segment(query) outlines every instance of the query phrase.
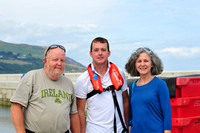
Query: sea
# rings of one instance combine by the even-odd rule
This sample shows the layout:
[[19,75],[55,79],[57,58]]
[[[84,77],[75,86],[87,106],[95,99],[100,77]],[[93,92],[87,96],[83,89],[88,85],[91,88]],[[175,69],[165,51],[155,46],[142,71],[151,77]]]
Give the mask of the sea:
[[15,129],[12,123],[11,117],[10,106],[6,106],[0,105],[0,133],[16,133]]

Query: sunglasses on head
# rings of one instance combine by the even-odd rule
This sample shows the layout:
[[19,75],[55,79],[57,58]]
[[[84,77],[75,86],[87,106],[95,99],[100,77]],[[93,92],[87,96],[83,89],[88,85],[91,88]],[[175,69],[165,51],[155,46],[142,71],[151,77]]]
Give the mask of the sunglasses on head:
[[54,44],[55,45],[50,45],[47,50],[46,49],[45,56],[46,56],[49,50],[52,49],[59,47],[60,48],[65,51],[63,52],[66,52],[66,50],[62,45],[58,45]]
[[145,47],[142,47],[137,49],[138,52],[143,51],[147,52],[149,54],[153,53],[152,52],[149,48]]

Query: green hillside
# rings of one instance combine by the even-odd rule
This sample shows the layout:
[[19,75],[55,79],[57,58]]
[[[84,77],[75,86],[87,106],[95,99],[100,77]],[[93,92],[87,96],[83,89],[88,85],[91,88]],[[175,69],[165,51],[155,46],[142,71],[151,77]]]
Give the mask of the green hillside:
[[[0,74],[13,73],[11,74],[18,73],[25,73],[29,71],[34,69],[38,69],[43,67],[43,61],[42,63],[43,54],[45,50],[45,47],[29,45],[27,44],[16,44],[0,41]],[[65,72],[82,72],[86,70],[86,67],[72,59],[68,57],[66,57],[66,65]]]
[[39,58],[43,58],[43,52],[45,51],[45,47],[38,46],[34,46],[26,44],[16,44],[8,43],[1,41],[0,42],[0,51],[8,52],[12,52],[14,54],[27,55],[31,54],[33,56],[31,57]]

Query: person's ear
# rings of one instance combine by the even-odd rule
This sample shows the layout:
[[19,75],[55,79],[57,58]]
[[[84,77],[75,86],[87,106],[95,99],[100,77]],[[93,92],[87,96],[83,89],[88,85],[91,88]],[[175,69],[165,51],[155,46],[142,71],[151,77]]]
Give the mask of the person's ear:
[[111,51],[110,50],[108,54],[109,54],[108,58],[111,54]]
[[46,58],[43,58],[43,63],[46,64],[47,60]]
[[89,53],[92,58],[92,52],[89,52]]

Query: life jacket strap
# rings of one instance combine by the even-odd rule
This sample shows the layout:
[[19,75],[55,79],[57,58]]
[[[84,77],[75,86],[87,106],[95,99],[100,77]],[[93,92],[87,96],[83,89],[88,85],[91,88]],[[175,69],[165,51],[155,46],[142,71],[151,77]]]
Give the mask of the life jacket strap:
[[[94,89],[89,93],[87,94],[87,98],[85,99],[88,99],[94,95],[98,93],[98,94],[102,94],[101,93],[106,91],[115,90],[115,89],[114,85],[110,85],[112,86],[108,86],[107,88],[103,88],[103,91],[99,91]],[[122,88],[118,89],[117,91],[121,89]]]
[[[122,125],[123,129],[122,133],[128,133],[128,130],[126,126],[125,125],[125,121],[124,123],[123,119],[119,105],[117,99],[116,93],[113,89],[112,91],[112,94],[114,103],[114,107],[117,108],[117,111]],[[114,132],[114,133],[118,133],[116,131],[116,120],[115,119],[116,119],[114,114]]]

